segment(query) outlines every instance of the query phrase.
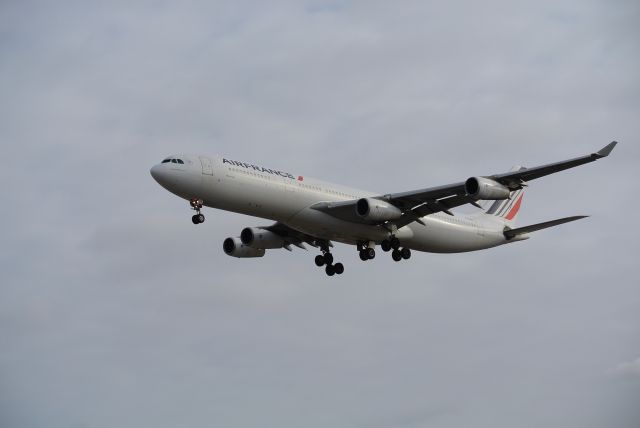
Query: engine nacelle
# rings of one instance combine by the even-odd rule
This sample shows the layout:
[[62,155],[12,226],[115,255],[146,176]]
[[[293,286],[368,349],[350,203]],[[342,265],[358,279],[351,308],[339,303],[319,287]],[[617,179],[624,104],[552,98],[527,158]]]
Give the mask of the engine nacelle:
[[281,236],[267,230],[256,228],[247,227],[241,231],[240,238],[242,243],[247,246],[258,249],[272,249],[281,248],[285,245],[285,241]]
[[356,204],[356,214],[366,220],[375,221],[385,221],[399,219],[402,215],[402,211],[395,206],[381,200],[370,198],[360,198]]
[[233,257],[242,258],[246,258],[263,257],[265,253],[264,249],[253,248],[243,244],[239,238],[230,238],[225,239],[223,243],[223,249],[226,254]]
[[507,186],[502,185],[502,184],[490,179],[482,177],[471,177],[465,181],[465,190],[468,195],[472,196],[476,199],[483,200],[503,200],[509,198],[511,191]]

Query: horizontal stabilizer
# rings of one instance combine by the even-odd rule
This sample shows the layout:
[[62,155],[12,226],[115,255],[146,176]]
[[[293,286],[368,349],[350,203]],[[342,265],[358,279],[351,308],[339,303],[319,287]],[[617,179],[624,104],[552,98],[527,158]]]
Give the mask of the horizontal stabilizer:
[[570,222],[588,217],[589,216],[571,216],[573,217],[568,217],[545,222],[527,226],[514,229],[510,229],[503,232],[506,239],[511,239],[517,236],[551,227]]

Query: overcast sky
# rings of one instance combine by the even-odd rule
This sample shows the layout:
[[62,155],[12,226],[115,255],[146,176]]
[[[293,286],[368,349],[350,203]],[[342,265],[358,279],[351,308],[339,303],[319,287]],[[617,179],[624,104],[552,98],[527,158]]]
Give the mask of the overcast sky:
[[[0,228],[0,427],[185,427],[604,427],[637,428],[640,423],[640,322],[638,196],[640,149],[640,4],[636,1],[326,1],[56,2],[2,1],[0,7],[0,142],[2,148]],[[610,158],[531,183],[518,220],[523,225],[581,213],[591,218],[534,234],[531,240],[477,253],[453,255],[415,254],[410,261],[396,264],[388,256],[361,263],[354,248],[337,244],[334,255],[347,266],[344,276],[329,278],[312,263],[315,252],[270,250],[263,259],[233,259],[222,253],[222,241],[247,226],[264,225],[270,221],[206,209],[207,223],[193,227],[187,204],[155,184],[148,169],[170,153],[217,154],[383,193],[445,184],[477,174],[501,173],[518,164],[531,166],[590,153],[615,139],[621,142]]]

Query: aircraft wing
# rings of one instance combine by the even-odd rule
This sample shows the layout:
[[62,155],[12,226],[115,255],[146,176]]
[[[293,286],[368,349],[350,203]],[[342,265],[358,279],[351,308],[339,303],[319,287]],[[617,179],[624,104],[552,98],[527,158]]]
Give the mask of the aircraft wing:
[[519,180],[528,181],[578,166],[595,161],[608,156],[618,143],[614,141],[609,144],[599,151],[588,155],[560,162],[553,163],[531,168],[526,168],[520,171],[495,175],[490,178],[507,185],[511,182]]
[[[387,202],[403,211],[401,216],[398,220],[376,222],[368,221],[357,215],[356,208],[357,200],[338,202],[322,202],[310,207],[347,221],[370,224],[391,224],[399,228],[416,221],[420,222],[420,217],[439,212],[445,212],[452,215],[450,209],[467,204],[472,204],[477,206],[475,198],[467,194],[464,181],[452,184],[378,196],[372,198]],[[548,175],[595,161],[609,155],[618,142],[613,141],[599,151],[591,154],[559,162],[552,163],[530,168],[522,168],[516,171],[484,176],[503,185],[515,190],[522,188],[526,182]]]

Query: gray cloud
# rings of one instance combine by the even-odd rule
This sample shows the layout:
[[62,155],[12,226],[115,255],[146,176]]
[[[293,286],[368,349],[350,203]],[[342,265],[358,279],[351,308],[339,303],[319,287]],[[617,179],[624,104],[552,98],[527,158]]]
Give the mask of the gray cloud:
[[615,367],[609,370],[608,369],[608,373],[615,375],[627,376],[632,377],[636,377],[640,376],[640,358],[632,361],[627,362],[623,362],[619,364]]
[[[637,427],[640,386],[610,373],[629,373],[640,350],[640,301],[635,277],[640,238],[635,226],[640,100],[638,2],[400,2],[236,2],[178,4],[151,2],[109,4],[6,2],[0,6],[0,135],[3,149],[0,266],[0,426],[280,426],[393,427],[524,426]],[[572,214],[591,214],[588,220],[536,234],[531,240],[480,253],[453,255],[416,254],[410,263],[397,265],[385,257],[361,264],[352,248],[337,246],[335,255],[346,263],[346,275],[329,280],[312,265],[313,252],[271,252],[262,260],[234,260],[221,253],[221,240],[263,220],[208,210],[206,223],[197,228],[190,225],[188,206],[153,183],[147,169],[167,154],[182,151],[230,156],[381,192],[407,190],[505,170],[515,164],[532,165],[587,153],[615,139],[622,142],[609,159],[535,182],[528,190],[520,221],[525,224]]]

